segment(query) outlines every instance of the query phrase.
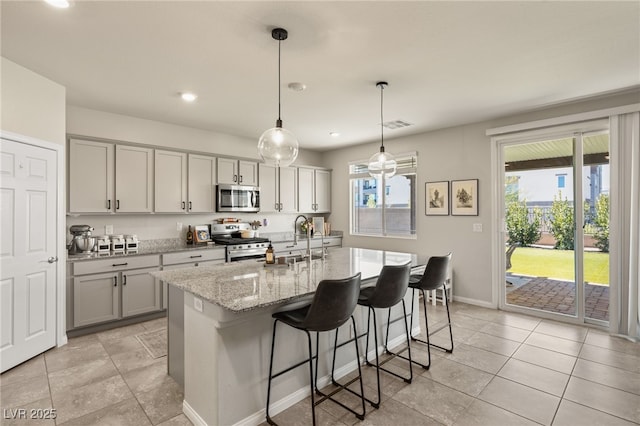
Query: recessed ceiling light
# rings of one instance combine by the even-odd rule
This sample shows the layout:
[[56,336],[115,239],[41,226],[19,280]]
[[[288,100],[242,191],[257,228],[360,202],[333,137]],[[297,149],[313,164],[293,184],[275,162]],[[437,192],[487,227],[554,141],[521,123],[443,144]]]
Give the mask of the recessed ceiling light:
[[45,0],[45,2],[57,8],[68,8],[70,4],[69,5],[69,1],[65,0]]
[[288,88],[293,91],[303,91],[307,88],[306,84],[299,82],[293,82],[288,84]]
[[340,136],[340,133],[338,132],[331,132],[328,134],[332,137],[336,138]]
[[182,94],[181,92],[181,97],[184,101],[188,102],[192,102],[196,100],[197,99],[197,95],[193,93],[189,92],[183,92]]

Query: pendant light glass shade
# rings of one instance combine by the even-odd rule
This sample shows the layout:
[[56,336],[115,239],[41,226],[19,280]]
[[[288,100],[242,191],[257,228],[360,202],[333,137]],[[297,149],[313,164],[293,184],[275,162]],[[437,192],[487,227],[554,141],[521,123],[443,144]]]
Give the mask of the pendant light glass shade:
[[377,179],[384,178],[390,178],[396,174],[397,167],[397,163],[393,155],[385,151],[384,144],[383,96],[383,90],[389,83],[382,81],[375,84],[381,89],[381,106],[380,110],[381,122],[381,144],[380,151],[372,155],[369,160],[368,167],[368,171],[371,176]]
[[260,136],[258,143],[258,149],[260,157],[268,164],[284,167],[288,166],[294,162],[298,155],[298,141],[295,135],[288,130],[276,125],[276,127],[267,130]]
[[261,158],[268,164],[283,167],[288,166],[294,162],[298,155],[298,141],[295,135],[282,127],[282,121],[280,117],[280,109],[281,105],[280,98],[280,44],[282,40],[286,40],[288,36],[287,31],[281,28],[272,29],[272,38],[278,41],[278,117],[275,127],[267,130],[260,136],[258,143],[258,151]]
[[385,178],[390,178],[396,174],[397,167],[397,163],[393,155],[384,151],[384,147],[381,147],[381,151],[373,154],[369,160],[368,167],[369,174],[376,179],[380,179],[384,175]]

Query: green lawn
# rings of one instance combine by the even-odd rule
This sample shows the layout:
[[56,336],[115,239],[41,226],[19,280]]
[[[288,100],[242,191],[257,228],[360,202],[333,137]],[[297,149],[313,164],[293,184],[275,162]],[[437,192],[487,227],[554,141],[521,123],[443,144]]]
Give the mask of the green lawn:
[[[566,279],[571,280],[575,280],[574,267],[574,252],[569,250],[559,250],[523,247],[519,247],[514,252],[511,259],[512,263],[512,268],[508,271],[514,274],[520,274],[534,276]],[[590,283],[609,284],[609,254],[600,252],[585,252],[584,264],[585,270],[585,281]]]

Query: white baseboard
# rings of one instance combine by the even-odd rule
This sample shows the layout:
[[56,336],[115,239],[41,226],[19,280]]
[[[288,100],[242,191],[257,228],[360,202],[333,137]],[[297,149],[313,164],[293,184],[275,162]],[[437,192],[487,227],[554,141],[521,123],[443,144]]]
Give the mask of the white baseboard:
[[183,412],[188,419],[196,426],[207,426],[207,424],[198,414],[187,402],[186,400],[183,400]]
[[466,298],[457,296],[454,296],[454,301],[482,307],[492,309],[497,309],[498,307],[492,303],[490,302],[482,301],[475,299]]

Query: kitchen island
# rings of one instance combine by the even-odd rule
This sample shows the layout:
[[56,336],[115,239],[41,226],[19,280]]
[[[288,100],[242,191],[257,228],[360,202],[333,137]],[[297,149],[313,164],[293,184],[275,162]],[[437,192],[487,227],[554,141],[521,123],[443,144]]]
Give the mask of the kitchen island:
[[[185,387],[183,410],[193,423],[205,425],[260,424],[264,419],[272,324],[271,314],[278,310],[294,308],[310,301],[319,282],[324,279],[342,279],[361,272],[363,285],[373,285],[383,266],[409,263],[418,267],[417,256],[412,254],[352,248],[339,248],[332,251],[324,258],[287,265],[267,266],[254,260],[152,273],[156,277],[169,284],[168,316],[169,320],[169,374]],[[308,369],[301,367],[275,381],[272,391],[272,413],[277,413],[308,396]],[[306,352],[306,340],[304,333],[284,327],[277,336],[274,369],[278,370],[304,359]],[[333,337],[333,333],[322,333],[320,343],[319,387],[328,383]],[[336,378],[357,369],[350,346],[338,351],[336,362]],[[389,342],[392,347],[405,341],[404,327],[400,321],[391,325]],[[357,308],[355,313],[359,334],[366,330],[366,309]],[[351,337],[350,326],[341,328],[341,342]],[[386,313],[379,312],[379,323],[381,329],[386,327]],[[392,317],[401,317],[401,307],[394,309]],[[411,291],[404,298],[410,303]]]

